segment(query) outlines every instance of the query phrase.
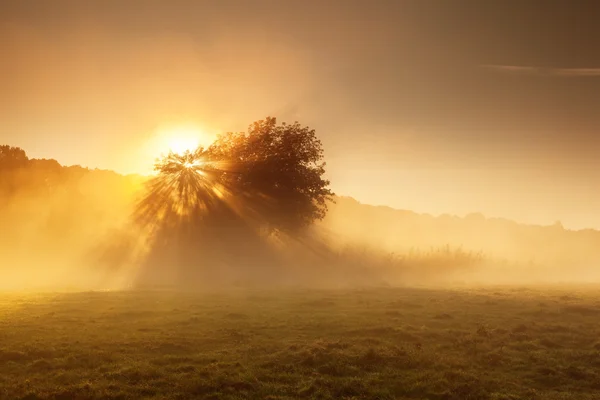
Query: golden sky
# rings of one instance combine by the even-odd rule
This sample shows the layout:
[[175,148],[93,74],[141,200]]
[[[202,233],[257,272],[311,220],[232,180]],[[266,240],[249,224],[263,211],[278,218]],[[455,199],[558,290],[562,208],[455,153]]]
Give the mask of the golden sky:
[[400,0],[217,1],[57,1],[3,0],[0,7],[0,143],[23,147],[31,157],[56,158],[60,163],[112,169],[122,172],[145,172],[166,143],[169,130],[193,126],[205,132],[207,140],[219,131],[244,130],[250,122],[271,115],[285,121],[297,120],[316,129],[324,144],[333,190],[362,201],[435,214],[479,212],[528,222],[550,223],[561,219],[566,226],[600,228],[600,72],[598,8],[593,1],[571,8],[567,2],[513,1],[496,2]]

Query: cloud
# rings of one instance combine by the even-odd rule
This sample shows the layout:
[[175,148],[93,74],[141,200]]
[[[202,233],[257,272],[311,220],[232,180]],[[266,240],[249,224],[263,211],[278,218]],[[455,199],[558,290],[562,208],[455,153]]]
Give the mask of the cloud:
[[583,77],[588,76],[600,76],[600,68],[575,68],[571,69],[555,69],[554,72],[555,75],[566,76],[574,76],[578,77],[579,76]]
[[553,76],[572,77],[600,77],[600,68],[551,68],[528,66],[500,65],[483,65],[480,67],[490,70],[503,73],[507,73],[529,75]]

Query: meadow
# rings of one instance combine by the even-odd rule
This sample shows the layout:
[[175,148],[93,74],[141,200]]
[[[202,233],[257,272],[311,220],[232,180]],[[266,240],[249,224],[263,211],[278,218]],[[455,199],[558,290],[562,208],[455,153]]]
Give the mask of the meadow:
[[0,295],[0,399],[244,399],[248,398],[273,399],[309,398],[322,399],[600,399],[600,294],[597,286],[548,287],[501,287],[438,289],[416,288],[378,288],[323,290],[296,289],[278,290],[235,290],[200,293],[162,290],[68,293],[7,293]]

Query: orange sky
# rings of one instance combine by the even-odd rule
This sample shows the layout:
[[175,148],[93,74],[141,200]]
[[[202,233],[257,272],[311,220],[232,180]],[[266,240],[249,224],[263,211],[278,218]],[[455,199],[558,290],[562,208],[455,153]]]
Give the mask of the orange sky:
[[70,1],[36,2],[25,0],[0,3],[0,143],[23,147],[31,157],[55,158],[62,163],[113,169],[122,172],[145,172],[161,148],[158,131],[183,124],[196,124],[209,133],[244,129],[251,122],[269,115],[315,127],[325,146],[329,177],[336,192],[367,202],[437,214],[477,212],[543,224],[562,220],[566,227],[600,227],[600,113],[600,59],[597,54],[600,35],[595,10],[535,2],[472,2],[386,1],[196,1]]

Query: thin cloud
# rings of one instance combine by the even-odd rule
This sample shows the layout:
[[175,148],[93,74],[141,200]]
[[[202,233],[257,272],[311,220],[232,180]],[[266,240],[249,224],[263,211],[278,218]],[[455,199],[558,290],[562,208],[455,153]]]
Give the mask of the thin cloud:
[[567,76],[583,77],[590,76],[600,76],[600,68],[576,68],[574,69],[558,69],[554,70],[554,75]]
[[527,74],[536,74],[541,72],[539,68],[534,67],[522,66],[500,65],[482,65],[483,68],[500,72],[512,73]]
[[481,67],[486,69],[503,73],[521,74],[528,75],[556,76],[571,77],[600,77],[600,68],[548,68],[528,66],[500,65],[482,65]]

